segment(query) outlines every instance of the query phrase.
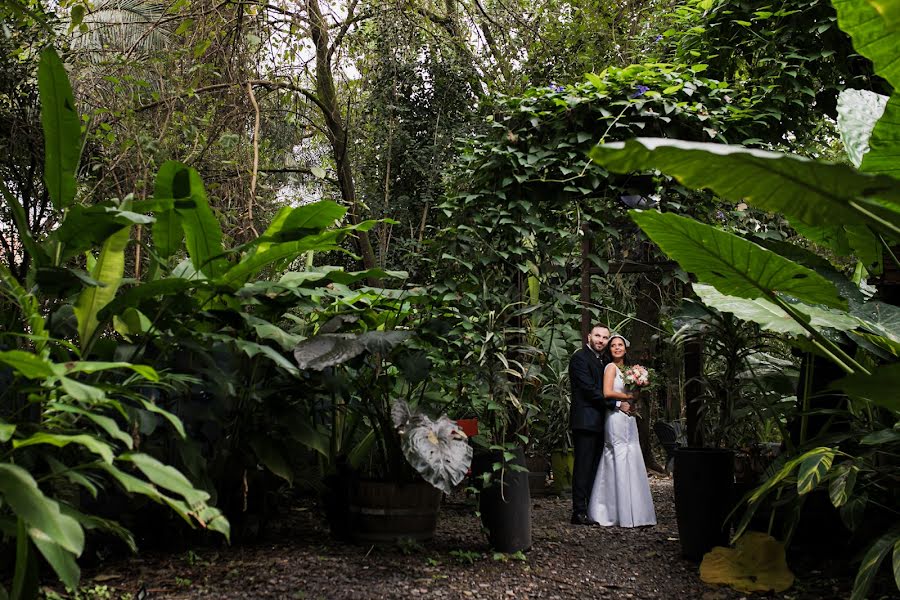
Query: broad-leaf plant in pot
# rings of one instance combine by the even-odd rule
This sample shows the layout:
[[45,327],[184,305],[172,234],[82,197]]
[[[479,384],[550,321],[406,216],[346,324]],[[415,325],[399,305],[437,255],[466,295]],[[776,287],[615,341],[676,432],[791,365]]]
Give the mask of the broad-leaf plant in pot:
[[[442,492],[448,494],[465,478],[472,459],[472,449],[465,434],[444,414],[434,420],[428,416],[423,399],[428,386],[431,364],[423,350],[412,345],[427,346],[427,330],[404,302],[395,302],[393,312],[384,309],[381,313],[371,305],[331,320],[314,335],[299,343],[293,352],[300,369],[319,373],[328,380],[332,403],[341,405],[345,415],[357,415],[363,422],[354,456],[338,457],[338,472],[327,480],[332,534],[360,541],[392,541],[401,538],[423,540],[433,537]],[[387,308],[391,301],[381,296],[379,308]]]

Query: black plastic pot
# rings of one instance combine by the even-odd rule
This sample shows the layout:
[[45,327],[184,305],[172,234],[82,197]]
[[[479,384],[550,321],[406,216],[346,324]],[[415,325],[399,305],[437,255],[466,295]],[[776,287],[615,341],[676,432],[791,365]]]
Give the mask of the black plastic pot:
[[676,514],[682,553],[686,558],[698,561],[715,546],[729,546],[730,523],[726,519],[733,506],[734,454],[733,450],[708,448],[678,448],[674,456],[674,489]]
[[494,451],[478,454],[473,458],[472,467],[474,481],[480,482],[480,473],[492,473],[492,480],[489,485],[480,490],[479,502],[482,524],[487,531],[488,540],[492,548],[500,552],[510,553],[529,549],[531,545],[531,498],[529,486],[529,478],[523,449],[518,449],[513,452],[515,456],[511,463],[523,467],[522,471],[514,470],[509,468],[493,471],[493,464],[502,462],[502,451]]

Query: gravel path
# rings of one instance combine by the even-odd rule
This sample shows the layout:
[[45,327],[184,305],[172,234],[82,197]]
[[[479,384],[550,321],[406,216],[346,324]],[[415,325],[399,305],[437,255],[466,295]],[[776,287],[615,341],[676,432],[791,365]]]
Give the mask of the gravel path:
[[[621,598],[729,600],[748,596],[727,588],[706,585],[699,580],[697,565],[680,557],[670,479],[651,478],[651,485],[657,509],[658,525],[650,528],[626,529],[569,525],[570,499],[553,497],[532,499],[533,544],[524,561],[493,555],[487,548],[471,503],[464,498],[443,504],[435,539],[419,546],[360,546],[333,542],[324,521],[313,507],[296,507],[267,538],[279,541],[239,547],[197,550],[184,554],[150,554],[105,565],[98,571],[85,573],[85,585],[106,585],[115,595],[144,589],[146,598],[406,599],[410,598],[557,599]],[[785,594],[756,596],[790,599],[847,598],[851,574],[848,569],[813,563],[794,567],[799,581]]]

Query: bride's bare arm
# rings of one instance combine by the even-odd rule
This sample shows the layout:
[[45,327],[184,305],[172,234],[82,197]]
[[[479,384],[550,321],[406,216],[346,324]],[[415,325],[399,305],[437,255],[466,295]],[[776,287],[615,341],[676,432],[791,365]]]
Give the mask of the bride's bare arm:
[[635,396],[628,392],[618,392],[612,387],[616,380],[616,370],[617,368],[614,364],[610,363],[603,372],[603,395],[607,398],[611,398],[622,401],[619,407],[623,412],[627,412],[631,410],[631,399]]

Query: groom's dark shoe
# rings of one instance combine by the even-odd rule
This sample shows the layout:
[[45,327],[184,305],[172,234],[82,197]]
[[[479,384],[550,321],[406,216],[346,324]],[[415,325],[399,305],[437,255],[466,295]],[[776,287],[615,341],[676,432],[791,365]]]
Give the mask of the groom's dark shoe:
[[573,513],[571,519],[571,524],[586,525],[595,525],[598,523],[592,519],[585,513]]

